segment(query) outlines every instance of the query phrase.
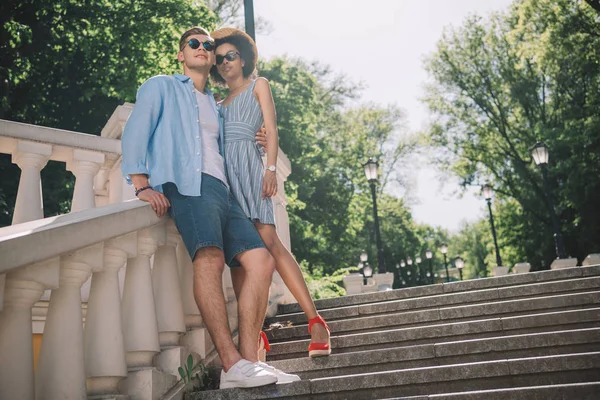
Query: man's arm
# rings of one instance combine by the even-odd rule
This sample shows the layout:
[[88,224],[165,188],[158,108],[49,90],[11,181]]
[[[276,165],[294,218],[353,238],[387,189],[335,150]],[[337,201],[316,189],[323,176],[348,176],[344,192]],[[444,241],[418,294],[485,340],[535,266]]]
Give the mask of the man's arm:
[[[133,185],[136,190],[149,186],[149,171],[146,165],[149,143],[158,123],[162,109],[162,97],[158,86],[159,82],[152,79],[145,82],[140,88],[137,93],[135,106],[126,124],[122,137],[122,173],[128,183]],[[170,205],[168,201],[164,195],[149,188],[138,193],[139,199],[150,203],[153,209],[159,217],[165,215]]]

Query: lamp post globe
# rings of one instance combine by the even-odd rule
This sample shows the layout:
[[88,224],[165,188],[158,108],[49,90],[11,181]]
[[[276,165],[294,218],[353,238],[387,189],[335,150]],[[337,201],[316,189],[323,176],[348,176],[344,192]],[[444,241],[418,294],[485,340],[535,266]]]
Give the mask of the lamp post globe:
[[360,255],[360,261],[363,263],[367,262],[368,258],[368,253],[367,255],[366,251],[363,251]]
[[539,166],[548,164],[549,158],[549,152],[547,146],[541,142],[537,142],[531,149],[532,156],[534,160],[535,164]]
[[464,260],[459,256],[458,255],[455,259],[455,265],[459,272],[461,282],[463,279],[462,270],[464,266]]
[[372,275],[373,271],[371,266],[367,263],[363,268],[363,273],[366,279],[367,278],[372,277]]

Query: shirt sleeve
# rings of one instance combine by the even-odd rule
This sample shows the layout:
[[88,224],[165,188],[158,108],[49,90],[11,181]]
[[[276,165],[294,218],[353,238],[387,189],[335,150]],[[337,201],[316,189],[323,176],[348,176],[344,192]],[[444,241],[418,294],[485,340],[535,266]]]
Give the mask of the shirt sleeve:
[[122,138],[122,173],[128,184],[132,184],[130,174],[146,174],[150,179],[150,174],[147,165],[147,156],[149,144],[157,126],[162,110],[162,97],[160,89],[160,82],[156,78],[151,78],[144,83],[139,89],[136,96],[136,102],[133,110],[125,126]]

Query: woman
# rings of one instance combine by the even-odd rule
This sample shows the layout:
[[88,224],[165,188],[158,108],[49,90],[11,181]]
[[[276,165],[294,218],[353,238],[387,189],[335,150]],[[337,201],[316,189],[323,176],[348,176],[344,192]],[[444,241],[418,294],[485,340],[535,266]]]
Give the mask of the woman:
[[[308,317],[311,342],[308,349],[310,357],[325,356],[331,353],[329,328],[316,309],[297,262],[280,240],[276,232],[271,197],[277,193],[277,181],[276,170],[278,146],[278,137],[275,108],[269,84],[265,78],[255,78],[255,69],[258,56],[256,45],[250,36],[239,30],[231,28],[222,28],[210,34],[215,40],[216,65],[211,69],[211,76],[216,83],[225,84],[229,90],[229,94],[220,104],[220,111],[224,119],[225,131],[225,157],[229,183],[232,191],[245,213],[254,223],[263,241],[275,260],[277,271]],[[267,168],[264,167],[258,147],[255,142],[255,133],[264,125],[268,136],[267,153]],[[237,294],[243,277],[233,276],[234,288]],[[267,338],[262,335],[263,346],[268,348]]]

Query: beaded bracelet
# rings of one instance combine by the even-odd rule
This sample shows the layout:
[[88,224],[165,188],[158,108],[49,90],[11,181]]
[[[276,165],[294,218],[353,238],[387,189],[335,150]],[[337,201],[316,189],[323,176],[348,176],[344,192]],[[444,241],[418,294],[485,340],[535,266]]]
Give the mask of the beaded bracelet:
[[135,196],[138,197],[138,194],[143,191],[151,188],[151,186],[145,186],[140,188],[135,191]]

